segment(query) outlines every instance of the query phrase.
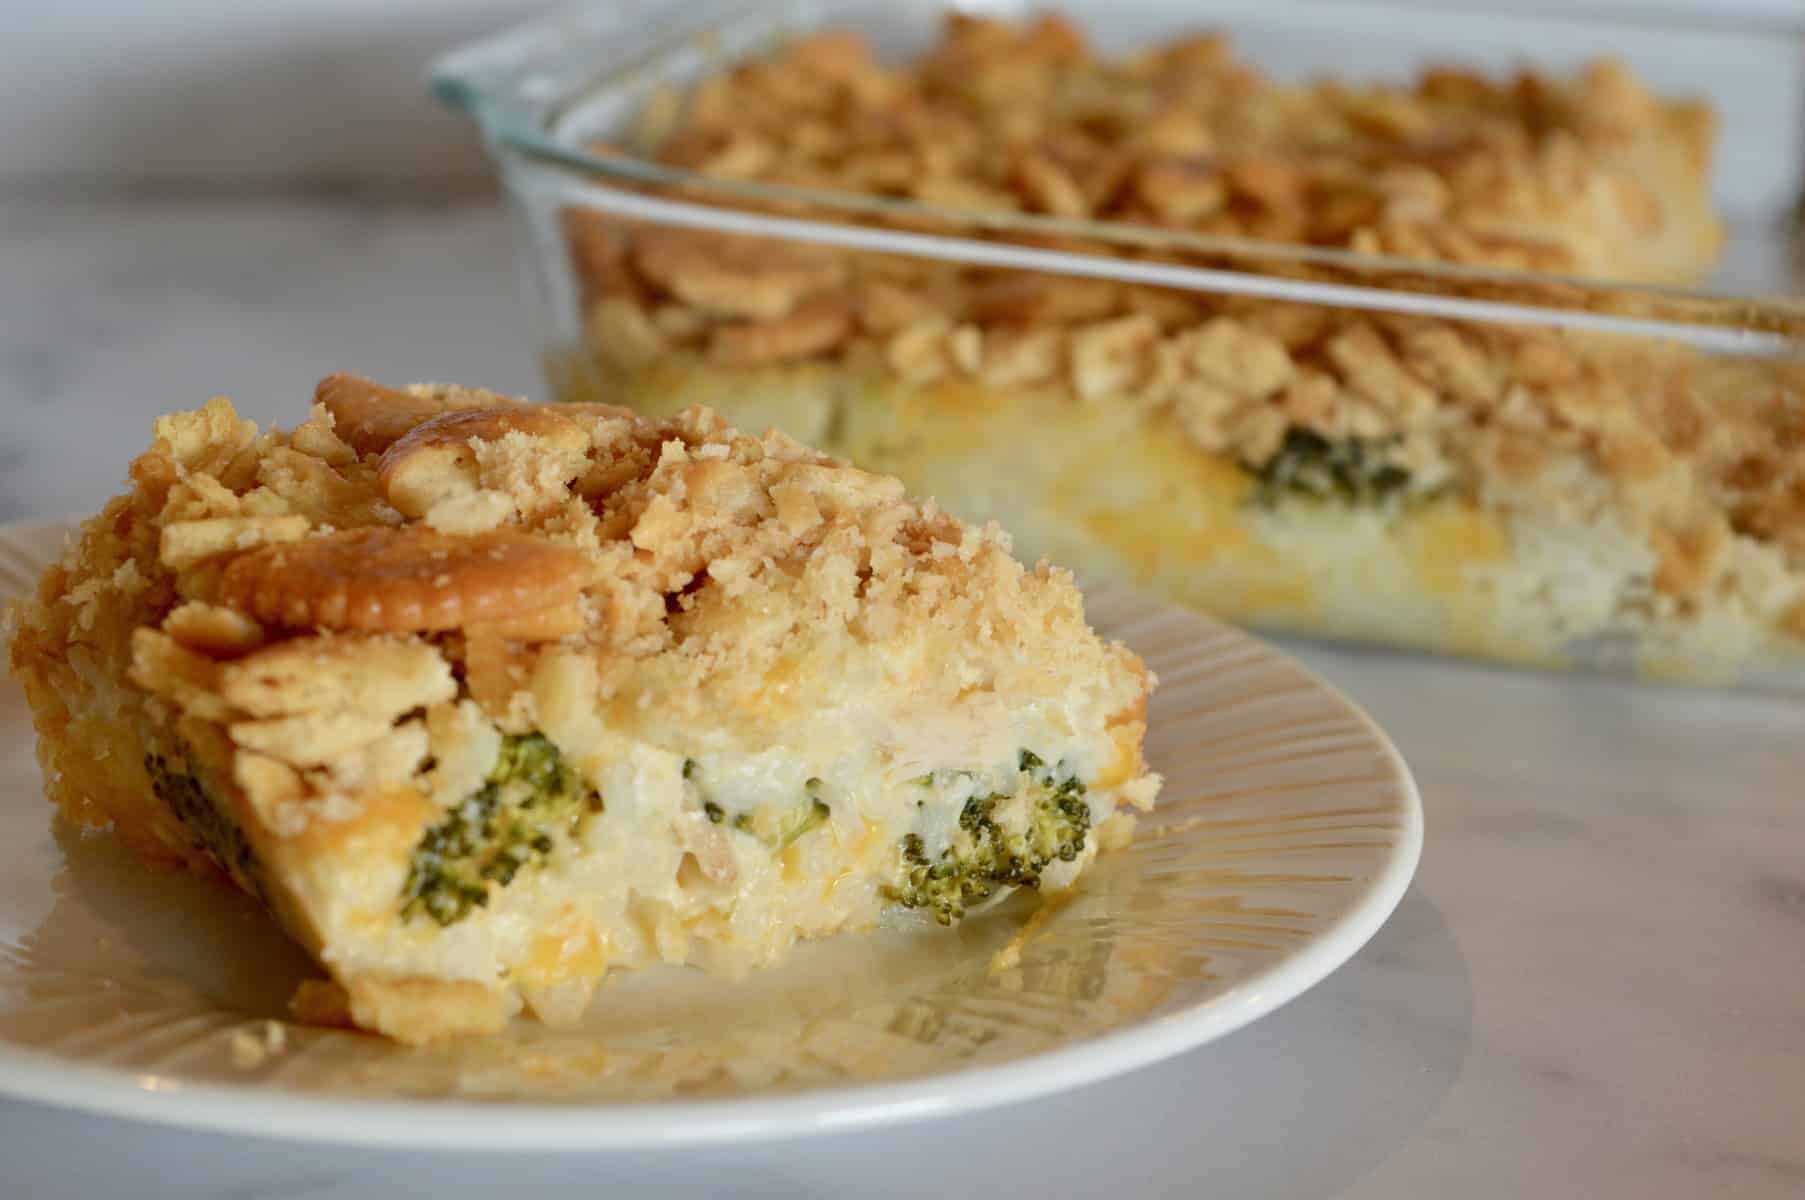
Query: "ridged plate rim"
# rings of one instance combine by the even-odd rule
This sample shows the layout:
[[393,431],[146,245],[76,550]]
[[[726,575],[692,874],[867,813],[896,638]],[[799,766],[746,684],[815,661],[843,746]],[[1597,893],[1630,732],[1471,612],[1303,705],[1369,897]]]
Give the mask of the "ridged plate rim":
[[[1355,871],[1324,886],[1332,901],[1297,944],[1246,970],[1231,982],[1096,1033],[1004,1061],[949,1069],[903,1079],[725,1098],[594,1102],[351,1097],[266,1084],[203,1082],[180,1072],[104,1065],[72,1053],[36,1048],[0,1030],[0,1094],[66,1108],[182,1127],[324,1143],[509,1151],[556,1149],[644,1149],[787,1138],[933,1118],[1029,1099],[1119,1075],[1218,1039],[1289,1002],[1351,958],[1385,922],[1408,888],[1422,851],[1423,817],[1420,798],[1406,763],[1378,725],[1344,695],[1265,642],[1201,615],[1121,589],[1087,589],[1087,605],[1100,632],[1128,641],[1166,681],[1150,712],[1149,746],[1155,768],[1167,772],[1167,805],[1194,782],[1195,766],[1176,773],[1162,759],[1161,733],[1211,714],[1207,705],[1172,716],[1174,674],[1188,690],[1209,687],[1201,666],[1272,681],[1221,713],[1256,710],[1269,699],[1283,712],[1308,706],[1370,761],[1376,774],[1359,780],[1365,794],[1384,798],[1380,824],[1389,837],[1332,846],[1325,853],[1345,851]],[[66,521],[0,524],[0,605],[23,592],[59,550],[71,526]],[[27,769],[25,781],[0,780],[14,799],[0,813],[0,856],[0,871],[21,845],[40,845],[49,814],[37,792],[42,782]],[[1262,790],[1258,787],[1185,801],[1203,813],[1255,811]],[[0,698],[14,701],[0,717],[0,738],[19,738],[23,709],[15,682],[0,682]],[[1164,807],[1144,821],[1162,837],[1184,838],[1190,817],[1172,818]],[[1298,803],[1299,785],[1268,784],[1274,803]],[[221,1013],[206,1035],[224,1037],[236,1014]],[[1334,781],[1301,788],[1327,794]],[[1123,886],[1153,888],[1130,874]],[[1261,742],[1261,753],[1286,743]]]

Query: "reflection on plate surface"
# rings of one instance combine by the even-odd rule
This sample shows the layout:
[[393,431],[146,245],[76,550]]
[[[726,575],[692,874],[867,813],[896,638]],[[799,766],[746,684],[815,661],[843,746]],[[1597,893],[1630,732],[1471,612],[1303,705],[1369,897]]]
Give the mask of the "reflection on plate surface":
[[[366,1035],[287,1024],[285,999],[312,968],[247,897],[216,881],[144,866],[109,838],[50,829],[24,699],[13,682],[0,685],[0,1091],[177,1123],[338,1140],[520,1146],[520,1129],[495,1127],[488,1101],[535,1104],[534,1144],[598,1146],[772,1135],[952,1111],[1096,1079],[1215,1038],[1292,997],[1350,956],[1380,925],[1407,885],[1421,842],[1421,812],[1406,770],[1380,732],[1347,702],[1266,645],[1202,617],[1116,590],[1089,593],[1092,624],[1136,649],[1162,681],[1151,705],[1147,755],[1167,782],[1131,847],[1103,856],[1066,900],[1045,909],[1024,895],[952,932],[913,925],[805,945],[785,964],[731,983],[682,968],[659,968],[612,979],[579,1029],[559,1031],[521,1020],[502,1036],[408,1049]],[[19,594],[61,545],[63,526],[0,528],[0,600]]]

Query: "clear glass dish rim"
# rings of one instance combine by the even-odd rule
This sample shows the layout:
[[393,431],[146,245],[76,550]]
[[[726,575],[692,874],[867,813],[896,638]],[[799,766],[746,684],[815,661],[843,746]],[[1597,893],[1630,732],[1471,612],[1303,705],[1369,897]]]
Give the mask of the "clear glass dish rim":
[[[1567,327],[1667,339],[1721,352],[1805,355],[1805,298],[1735,294],[1570,275],[1401,258],[1226,235],[1209,235],[1117,221],[1078,220],[1034,214],[998,214],[839,190],[721,179],[627,154],[602,154],[559,137],[558,116],[581,100],[632,84],[685,44],[716,35],[729,20],[780,16],[798,6],[782,0],[705,0],[667,7],[652,0],[581,0],[448,52],[430,67],[430,86],[440,101],[475,120],[498,159],[504,151],[565,171],[609,193],[607,207],[654,222],[1112,279],[1194,290],[1492,322]],[[1362,277],[1359,283],[1292,280],[1257,268],[1200,267],[1083,251],[1031,250],[982,236],[997,232],[1100,241],[1110,245],[1318,267]],[[970,238],[875,229],[855,223],[859,217],[890,217],[969,231]],[[800,205],[847,215],[845,222],[809,217],[774,217],[733,205]],[[1493,298],[1480,299],[1411,285],[1411,277],[1453,288],[1483,285]],[[674,201],[646,194],[647,186],[678,189],[693,200]],[[655,28],[635,19],[641,12],[667,15]],[[1565,305],[1531,294],[1539,290],[1573,298]],[[671,12],[708,18],[668,20]],[[1620,315],[1623,308],[1657,315]]]

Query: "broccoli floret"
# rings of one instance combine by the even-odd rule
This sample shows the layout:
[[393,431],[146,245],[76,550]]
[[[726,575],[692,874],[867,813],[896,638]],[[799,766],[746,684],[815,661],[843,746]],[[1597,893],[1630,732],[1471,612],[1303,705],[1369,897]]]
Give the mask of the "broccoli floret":
[[555,745],[540,733],[504,737],[497,759],[485,783],[426,832],[413,852],[400,906],[404,917],[423,911],[441,925],[450,925],[489,901],[492,887],[506,887],[523,868],[546,863],[562,837],[576,837],[589,815],[603,811],[602,796],[584,783],[576,771],[564,763]]
[[186,757],[175,759],[153,752],[145,755],[144,764],[154,793],[174,814],[193,837],[196,848],[204,850],[242,884],[261,897],[264,893],[259,867],[244,833],[201,783],[195,763]]
[[893,895],[905,907],[931,909],[940,925],[949,925],[963,917],[967,908],[988,898],[1004,887],[1038,887],[1043,871],[1055,860],[1074,862],[1085,849],[1091,819],[1083,784],[1073,775],[1060,775],[1029,750],[1021,751],[1018,781],[1016,792],[974,795],[963,805],[953,839],[937,858],[929,858],[923,838],[913,832],[902,838],[900,850],[905,870],[905,880]]
[[1290,427],[1277,453],[1256,471],[1259,478],[1257,500],[1268,507],[1289,496],[1354,504],[1377,504],[1403,490],[1410,482],[1409,472],[1388,459],[1396,438],[1367,439],[1354,437],[1332,440],[1306,428]]

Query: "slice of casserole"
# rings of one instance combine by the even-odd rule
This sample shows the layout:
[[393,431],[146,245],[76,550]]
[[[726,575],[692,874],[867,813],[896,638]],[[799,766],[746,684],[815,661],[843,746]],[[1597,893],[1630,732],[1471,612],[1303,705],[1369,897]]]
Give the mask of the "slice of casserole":
[[109,503],[16,614],[10,661],[29,693],[50,793],[65,816],[85,826],[110,826],[152,858],[221,869],[262,900],[335,981],[316,992],[361,1027],[409,1041],[496,1028],[523,1003],[547,1021],[574,1020],[609,969],[681,961],[732,972],[777,960],[796,939],[873,926],[887,910],[917,909],[945,924],[1014,888],[1066,889],[1102,846],[1126,838],[1158,787],[1140,755],[1150,677],[1134,654],[1091,633],[1072,580],[1057,568],[1020,566],[997,528],[973,528],[905,495],[896,480],[859,471],[780,435],[743,436],[702,408],[656,423],[608,406],[533,408],[490,393],[436,385],[394,390],[338,375],[322,382],[310,418],[292,431],[261,431],[223,400],[158,420],[153,445],[131,465],[131,491]]

